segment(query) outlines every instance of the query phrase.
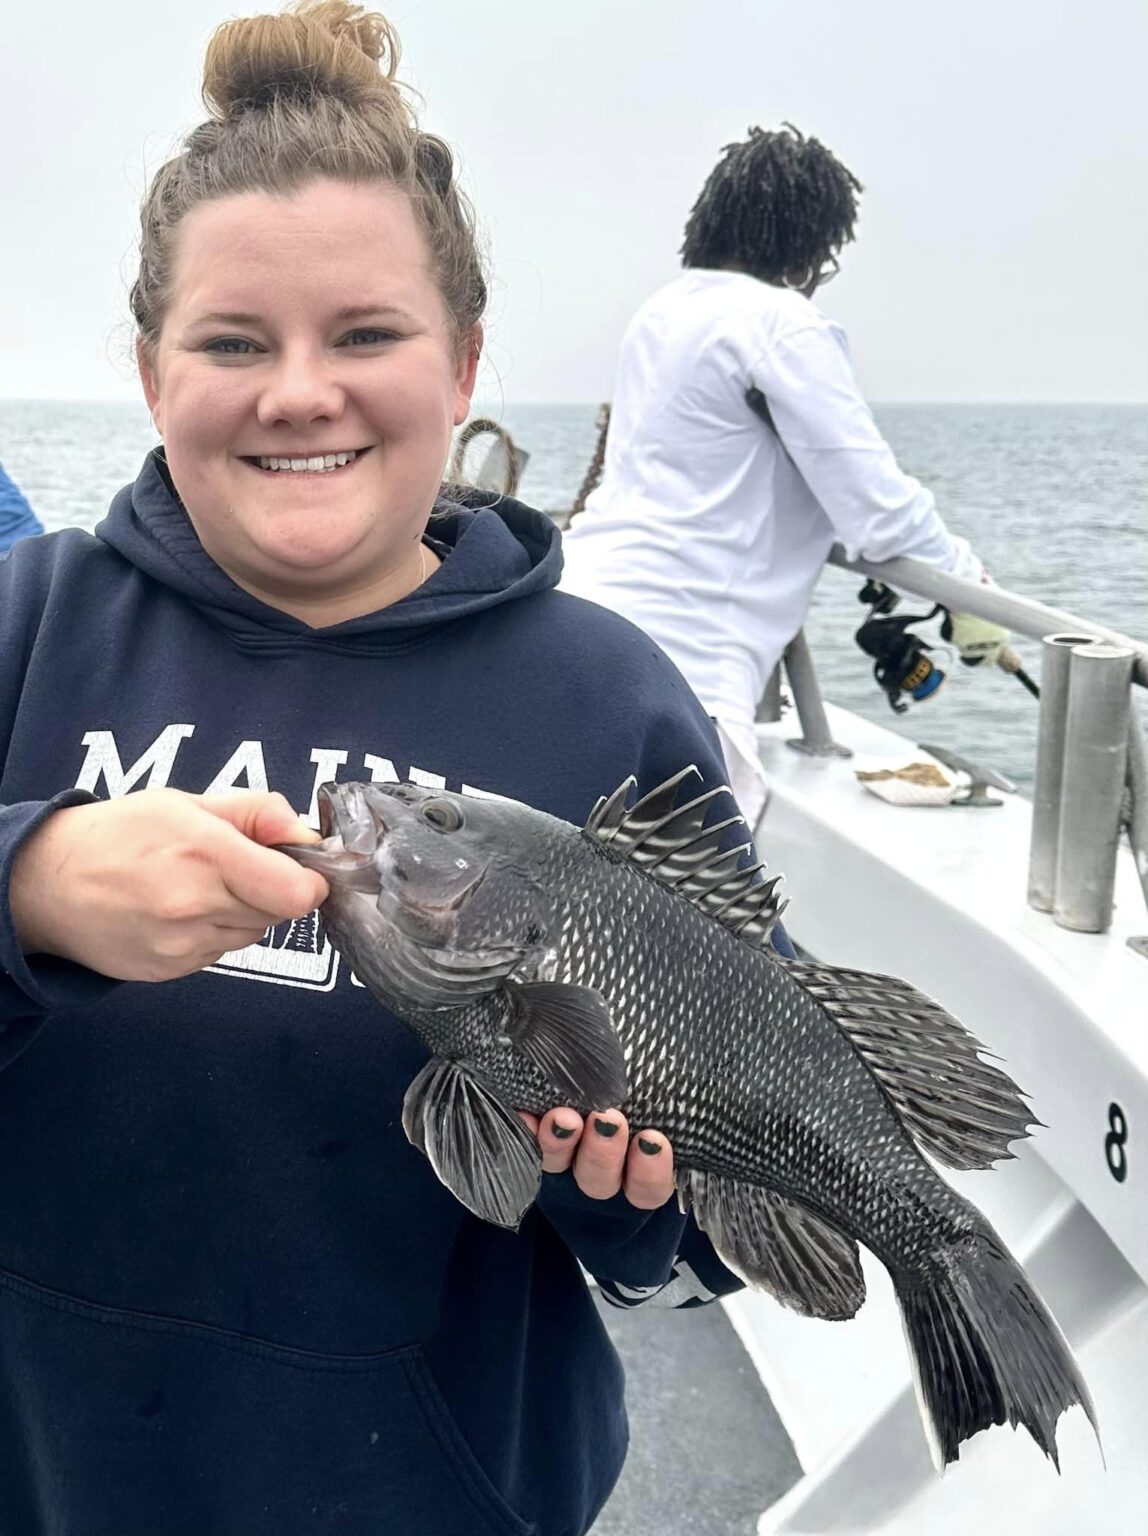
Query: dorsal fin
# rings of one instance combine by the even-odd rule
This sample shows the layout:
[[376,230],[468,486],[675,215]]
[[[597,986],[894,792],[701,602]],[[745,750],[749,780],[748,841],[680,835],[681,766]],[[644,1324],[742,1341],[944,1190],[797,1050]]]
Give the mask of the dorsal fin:
[[[633,863],[756,946],[763,946],[787,902],[777,898],[778,876],[767,882],[759,879],[764,864],[746,860],[754,851],[743,819],[738,814],[706,825],[706,815],[729,790],[724,784],[675,806],[677,791],[688,779],[702,777],[692,764],[659,785],[627,809],[626,800],[636,781],[632,775],[609,796],[600,798],[586,823],[583,834],[609,849],[612,858]],[[747,835],[733,847],[724,846],[739,830]]]
[[1036,1122],[1010,1076],[982,1058],[986,1048],[934,1000],[901,979],[810,962],[784,961],[785,968],[847,1034],[893,1102],[904,1125],[919,1147],[947,1166],[958,1169],[988,1169],[995,1160],[1013,1157],[1008,1143],[1025,1136]]

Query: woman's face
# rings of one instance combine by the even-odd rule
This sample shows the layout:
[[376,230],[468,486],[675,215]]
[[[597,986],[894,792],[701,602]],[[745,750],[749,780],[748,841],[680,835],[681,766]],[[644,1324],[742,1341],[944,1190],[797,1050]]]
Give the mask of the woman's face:
[[323,179],[288,197],[248,192],[198,206],[185,218],[177,234],[170,301],[153,355],[140,355],[141,378],[176,487],[206,552],[246,590],[316,626],[340,622],[397,600],[421,581],[420,539],[441,480],[453,428],[466,419],[482,333],[477,329],[459,345],[429,264],[426,242],[407,196],[388,184],[352,185]]

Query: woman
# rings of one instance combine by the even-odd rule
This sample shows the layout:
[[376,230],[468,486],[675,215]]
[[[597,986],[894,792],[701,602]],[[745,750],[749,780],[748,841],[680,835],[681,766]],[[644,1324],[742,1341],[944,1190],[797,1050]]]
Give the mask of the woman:
[[655,1129],[633,1139],[620,1112],[551,1111],[537,1128],[549,1180],[518,1235],[477,1222],[446,1192],[402,1133],[399,1106],[424,1053],[330,953],[312,916],[327,888],[272,845],[300,838],[322,780],[406,778],[516,797],[575,822],[632,770],[647,788],[691,761],[720,784],[721,760],[709,723],[663,655],[620,619],[555,592],[561,557],[550,521],[513,501],[471,507],[438,498],[440,471],[473,389],[486,288],[447,146],[419,131],[393,79],[397,42],[383,19],[329,0],[221,27],[205,61],[207,119],[156,177],[143,207],[140,272],[132,293],[142,386],[163,442],[92,537],[73,530],[20,545],[0,567],[0,1361],[0,1506],[5,1536],[288,1536],[306,1531],[454,1536],[473,1530],[570,1536],[586,1531],[616,1478],[626,1445],[620,1369],[577,1268],[580,1259],[618,1299],[650,1296],[674,1277],[699,1297],[737,1286],[670,1197],[673,1151]]
[[[767,797],[753,729],[757,706],[785,647],[802,625],[817,578],[835,538],[856,558],[913,557],[972,580],[986,579],[980,560],[943,523],[927,490],[901,471],[873,421],[853,376],[844,333],[812,304],[814,293],[837,273],[837,253],[853,236],[860,182],[822,144],[787,125],[775,133],[753,128],[745,141],[727,146],[690,213],[681,254],[686,272],[648,299],[630,323],[621,346],[602,481],[566,533],[564,589],[606,605],[641,626],[675,662],[719,726],[732,787],[749,825],[755,825]],[[998,657],[1008,632],[968,615],[953,615],[949,635],[970,665]]]

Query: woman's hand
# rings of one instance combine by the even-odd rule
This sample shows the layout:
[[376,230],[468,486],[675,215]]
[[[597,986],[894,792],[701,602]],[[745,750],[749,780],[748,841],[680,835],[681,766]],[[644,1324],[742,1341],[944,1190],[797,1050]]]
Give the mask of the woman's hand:
[[64,957],[115,979],[156,982],[189,974],[217,961],[224,952],[256,942],[272,924],[304,915],[327,898],[327,882],[269,845],[318,840],[280,794],[248,791],[205,797],[159,788],[112,800],[55,811],[22,846],[11,871],[10,903],[17,934],[26,953],[42,952]]
[[617,1108],[590,1114],[585,1120],[574,1110],[563,1106],[538,1117],[519,1111],[523,1119],[535,1133],[542,1151],[543,1172],[559,1173],[571,1168],[578,1187],[590,1198],[606,1200],[623,1190],[629,1203],[640,1209],[653,1210],[663,1205],[674,1192],[673,1154],[669,1142],[659,1131],[641,1130],[631,1140],[627,1121]]

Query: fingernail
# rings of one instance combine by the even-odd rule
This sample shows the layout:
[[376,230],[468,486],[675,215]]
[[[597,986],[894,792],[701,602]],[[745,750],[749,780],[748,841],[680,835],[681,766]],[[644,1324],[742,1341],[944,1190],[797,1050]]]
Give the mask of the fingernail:
[[614,1136],[617,1132],[619,1127],[617,1122],[613,1122],[599,1118],[595,1118],[594,1123],[594,1127],[597,1134],[608,1138]]
[[649,1156],[657,1155],[661,1149],[661,1144],[639,1136],[637,1141],[640,1151]]
[[564,1140],[573,1136],[576,1133],[573,1127],[552,1123],[551,1128],[552,1135],[557,1139]]

